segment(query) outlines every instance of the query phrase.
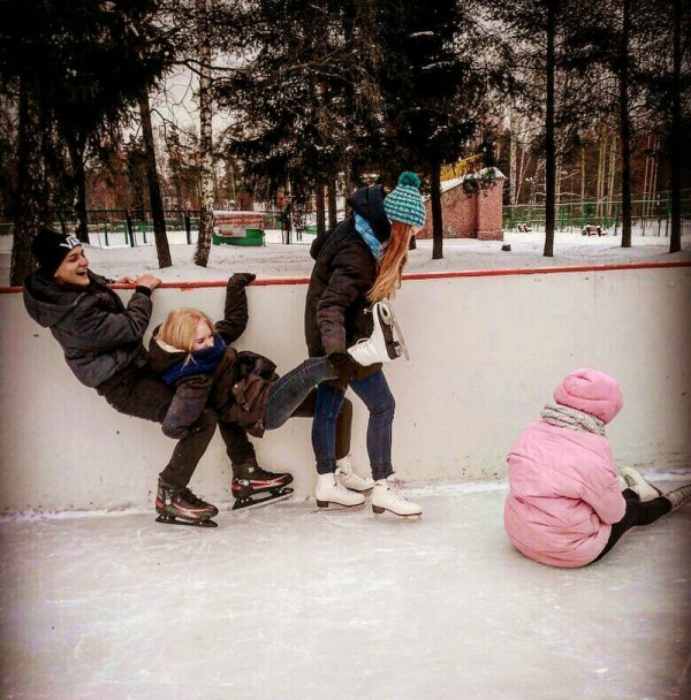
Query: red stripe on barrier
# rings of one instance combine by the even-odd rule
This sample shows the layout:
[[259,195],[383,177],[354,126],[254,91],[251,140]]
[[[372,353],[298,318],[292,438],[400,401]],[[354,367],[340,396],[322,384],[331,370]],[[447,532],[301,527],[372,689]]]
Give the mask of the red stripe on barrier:
[[[563,266],[557,267],[492,269],[440,272],[407,273],[403,275],[403,280],[449,279],[468,277],[486,277],[532,275],[590,272],[623,271],[630,270],[680,268],[691,267],[691,261],[677,261],[673,262],[654,262],[577,266]],[[206,288],[225,288],[227,281],[168,282],[164,282],[158,287],[164,289],[179,289],[183,291]],[[250,286],[304,285],[309,283],[309,277],[299,277],[289,278],[268,278],[256,279]],[[22,287],[0,287],[0,294],[21,293]],[[134,289],[136,285],[132,284],[114,284],[110,286],[115,289]]]

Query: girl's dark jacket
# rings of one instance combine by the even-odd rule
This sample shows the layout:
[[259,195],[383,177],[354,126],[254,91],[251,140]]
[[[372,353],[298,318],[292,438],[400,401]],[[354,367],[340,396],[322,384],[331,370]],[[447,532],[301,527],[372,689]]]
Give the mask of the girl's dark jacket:
[[151,291],[145,287],[138,287],[131,297],[126,307],[117,294],[106,286],[106,279],[88,270],[90,284],[86,288],[62,285],[35,272],[28,276],[24,283],[23,298],[28,313],[41,326],[49,329],[62,348],[68,365],[80,382],[89,387],[97,387],[133,362],[138,366],[146,365],[146,352],[141,342],[150,320],[152,311]]
[[[360,338],[369,337],[373,329],[371,315],[364,312],[371,305],[366,296],[376,281],[377,273],[377,262],[369,248],[355,228],[354,217],[350,216],[336,227],[314,241],[310,252],[315,262],[307,294],[305,314],[305,335],[310,357],[343,353]],[[384,190],[378,185],[357,190],[347,202],[353,210],[368,221],[378,240],[383,243],[390,238],[391,230],[383,206]],[[378,364],[362,369],[358,374],[359,379],[380,369],[382,365]]]
[[[269,386],[277,377],[274,363],[265,357],[249,351],[238,352],[230,346],[245,330],[248,319],[247,299],[244,284],[234,282],[232,277],[227,287],[224,319],[216,324],[216,331],[228,345],[214,372],[193,374],[178,379],[174,386],[175,394],[162,425],[162,430],[167,436],[178,439],[185,436],[201,415],[206,405],[210,406],[217,414],[221,422],[233,422],[245,428],[252,434],[259,437],[265,432],[262,421]],[[149,363],[156,373],[163,373],[171,367],[188,360],[188,353],[165,344],[157,339],[158,327],[153,333],[149,348]],[[188,361],[194,363],[194,353]]]

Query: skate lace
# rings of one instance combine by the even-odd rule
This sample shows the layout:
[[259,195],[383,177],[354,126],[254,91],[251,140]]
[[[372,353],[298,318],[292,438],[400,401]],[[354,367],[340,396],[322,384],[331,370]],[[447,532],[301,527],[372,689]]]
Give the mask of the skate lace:
[[394,499],[400,503],[406,504],[411,503],[396,486],[389,484],[388,488],[388,492]]
[[347,478],[351,479],[357,483],[363,484],[368,482],[368,479],[353,471],[345,471],[345,470],[341,473]]
[[251,476],[251,480],[262,480],[271,481],[282,476],[282,474],[275,473],[265,470],[260,467],[255,467],[255,468]]
[[188,487],[180,491],[180,496],[186,501],[194,506],[199,507],[207,507],[209,504],[204,501],[196,496]]

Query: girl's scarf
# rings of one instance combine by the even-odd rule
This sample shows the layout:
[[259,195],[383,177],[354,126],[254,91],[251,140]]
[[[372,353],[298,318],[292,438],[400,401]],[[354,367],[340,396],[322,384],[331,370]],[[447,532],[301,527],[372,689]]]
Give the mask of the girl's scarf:
[[605,437],[605,422],[592,415],[560,404],[547,404],[541,414],[541,418],[548,423],[557,427],[569,429],[580,432],[590,432]]
[[187,358],[173,365],[160,374],[165,383],[170,386],[179,380],[185,377],[197,374],[211,373],[215,371],[219,363],[225,352],[226,344],[219,334],[214,334],[214,345],[213,347],[191,353]]
[[384,254],[384,250],[382,245],[377,238],[372,229],[368,221],[356,213],[354,213],[355,225],[356,230],[366,243],[378,263]]

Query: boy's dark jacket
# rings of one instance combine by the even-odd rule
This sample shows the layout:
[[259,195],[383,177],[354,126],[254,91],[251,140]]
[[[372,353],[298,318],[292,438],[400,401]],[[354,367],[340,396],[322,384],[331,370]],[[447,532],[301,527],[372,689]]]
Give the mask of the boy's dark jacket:
[[[314,241],[310,252],[315,262],[307,294],[305,314],[305,335],[310,357],[343,353],[359,339],[369,337],[373,330],[371,314],[365,314],[365,310],[371,305],[367,298],[367,294],[375,283],[377,275],[377,262],[369,248],[355,228],[354,217],[350,216],[336,227]],[[384,191],[380,185],[357,190],[347,201],[353,211],[367,220],[379,241],[383,243],[389,239],[391,233],[390,224],[383,208]],[[382,365],[376,364],[360,370],[357,377],[362,378],[380,369]]]
[[28,276],[24,283],[23,298],[28,313],[41,326],[49,329],[62,348],[68,365],[80,382],[89,387],[97,387],[131,364],[142,366],[146,363],[146,353],[141,341],[151,318],[152,304],[149,289],[137,287],[126,307],[117,294],[106,286],[106,279],[89,271],[90,285],[84,288],[64,286],[35,272]]
[[[262,420],[269,386],[277,377],[274,362],[260,355],[249,351],[238,352],[229,345],[242,335],[248,322],[247,298],[244,285],[232,283],[232,277],[227,286],[224,319],[216,324],[216,331],[228,345],[214,372],[191,374],[178,380],[174,386],[175,395],[162,425],[163,432],[170,437],[178,439],[184,436],[201,415],[205,406],[210,406],[217,414],[221,422],[231,422],[240,425],[256,436],[261,436],[264,431]],[[173,366],[187,360],[188,353],[166,345],[157,339],[158,327],[153,333],[149,348],[149,363],[155,372],[161,374]],[[194,361],[194,353],[190,361]]]

